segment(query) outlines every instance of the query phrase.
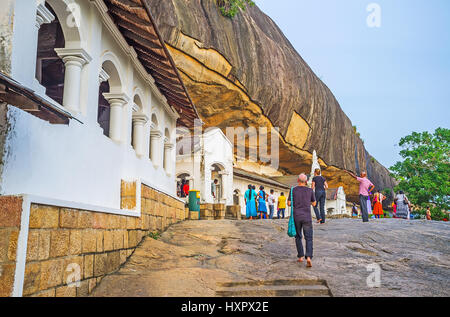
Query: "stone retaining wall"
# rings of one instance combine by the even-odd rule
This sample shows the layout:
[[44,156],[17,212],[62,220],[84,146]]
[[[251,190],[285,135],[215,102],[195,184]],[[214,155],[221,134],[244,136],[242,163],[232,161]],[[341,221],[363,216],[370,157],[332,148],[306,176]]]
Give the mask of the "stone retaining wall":
[[17,243],[21,224],[22,206],[23,201],[21,197],[0,196],[0,297],[6,297],[11,295],[13,289],[15,270],[15,266],[17,247]]
[[210,204],[206,203],[200,205],[200,219],[203,220],[221,220],[225,219],[226,210],[226,206],[223,204]]
[[[185,208],[184,203],[142,184],[140,192],[141,217],[120,215],[88,210],[73,209],[32,203],[30,209],[29,227],[23,292],[23,296],[87,296],[103,277],[118,270],[132,253],[145,236],[151,232],[164,231],[169,225],[185,220]],[[0,263],[3,273],[0,277],[0,296],[11,296],[15,268],[17,237],[19,233],[22,206],[20,197],[14,197],[9,203],[0,205]],[[136,205],[137,198],[136,185],[122,183],[122,207]],[[0,197],[0,202],[6,198]]]

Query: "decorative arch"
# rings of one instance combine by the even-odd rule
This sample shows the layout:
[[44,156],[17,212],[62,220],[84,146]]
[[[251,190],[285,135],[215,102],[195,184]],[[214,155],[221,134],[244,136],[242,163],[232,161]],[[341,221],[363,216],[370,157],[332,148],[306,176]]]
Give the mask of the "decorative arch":
[[61,27],[66,41],[66,48],[79,48],[85,40],[81,29],[82,23],[82,18],[81,9],[78,3],[74,0],[47,0],[43,2],[45,2],[52,8],[61,23]]
[[212,162],[210,165],[210,167],[211,171],[214,166],[215,165],[219,167],[220,171],[226,171],[226,169],[223,163],[222,162],[214,161],[216,162]]
[[164,135],[165,139],[166,142],[170,142],[171,140],[171,134],[168,128],[166,127],[164,131]]
[[[114,53],[108,51],[102,55],[100,59],[101,63],[101,68],[99,71],[99,84],[98,121],[99,125],[103,129],[104,135],[109,137],[114,140],[120,142],[121,138],[121,128],[122,106],[128,102],[128,97],[124,94],[123,79],[124,77],[121,65],[118,59]],[[116,110],[112,110],[113,105]]]
[[138,106],[139,109],[136,109],[137,112],[144,113],[145,111],[145,105],[144,101],[145,101],[144,93],[141,88],[137,87],[134,89],[133,96],[133,103]]
[[187,170],[181,170],[183,171],[179,171],[176,175],[177,179],[178,178],[181,176],[186,175],[191,176],[191,172]]
[[37,43],[36,74],[36,78],[40,84],[45,90],[46,95],[59,103],[71,111],[78,113],[81,111],[80,102],[81,72],[84,66],[89,63],[92,59],[83,47],[85,43],[81,29],[82,21],[81,6],[74,0],[40,0],[37,6],[36,17],[36,25],[39,29]]
[[159,121],[158,116],[156,112],[153,112],[151,116],[152,130],[158,130],[159,126]]
[[137,94],[135,94],[133,98],[133,112],[139,113],[143,113],[143,106],[141,97]]
[[107,51],[102,55],[100,59],[101,63],[101,68],[99,72],[105,71],[107,74],[107,80],[109,84],[111,93],[123,93],[123,84],[125,81],[123,80],[124,76],[123,68],[119,60],[115,54],[109,51]]

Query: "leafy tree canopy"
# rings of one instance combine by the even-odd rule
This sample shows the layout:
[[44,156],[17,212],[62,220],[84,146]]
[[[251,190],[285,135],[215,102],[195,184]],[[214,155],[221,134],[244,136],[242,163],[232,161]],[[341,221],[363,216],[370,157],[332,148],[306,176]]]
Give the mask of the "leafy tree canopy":
[[254,1],[250,0],[217,0],[218,5],[223,16],[230,18],[233,18],[239,11],[239,9],[245,10],[247,4],[251,6],[255,5]]
[[393,173],[393,175],[399,182],[396,190],[403,190],[414,205],[422,209],[422,214],[427,207],[431,207],[434,218],[438,218],[442,219],[445,215],[441,212],[444,210],[448,212],[450,200],[450,164],[449,160],[450,152],[450,130],[443,128],[437,128],[433,134],[426,132],[419,133],[415,132],[401,139],[399,144],[402,148],[400,154],[403,160],[390,168]]

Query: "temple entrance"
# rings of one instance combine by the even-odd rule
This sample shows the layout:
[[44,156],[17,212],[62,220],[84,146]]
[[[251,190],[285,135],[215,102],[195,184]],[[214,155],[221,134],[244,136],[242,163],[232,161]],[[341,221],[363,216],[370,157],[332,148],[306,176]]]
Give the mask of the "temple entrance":
[[226,190],[224,187],[224,179],[223,181],[224,173],[225,170],[221,165],[217,164],[213,164],[211,168],[211,194],[213,199],[213,203],[217,204],[223,202],[224,198],[226,200],[225,192]]
[[233,205],[238,206],[240,206],[240,197],[241,195],[239,190],[237,188],[235,191],[234,189],[233,196]]
[[190,182],[191,178],[189,174],[187,173],[181,173],[183,174],[179,174],[176,179],[177,181],[177,196],[181,198],[183,198],[188,197],[191,186]]

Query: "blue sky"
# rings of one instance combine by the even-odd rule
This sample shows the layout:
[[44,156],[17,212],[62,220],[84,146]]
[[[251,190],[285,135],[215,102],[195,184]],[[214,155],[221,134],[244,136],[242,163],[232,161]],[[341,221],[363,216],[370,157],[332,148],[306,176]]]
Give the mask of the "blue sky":
[[[255,0],[259,8],[274,20],[302,57],[335,95],[345,113],[358,128],[369,152],[380,162],[388,168],[400,159],[398,143],[401,137],[408,135],[413,131],[433,131],[438,127],[449,128],[450,108],[450,0],[313,0]],[[367,17],[371,14],[365,10],[370,3],[377,3],[381,9],[381,28],[370,28],[367,24]]]

